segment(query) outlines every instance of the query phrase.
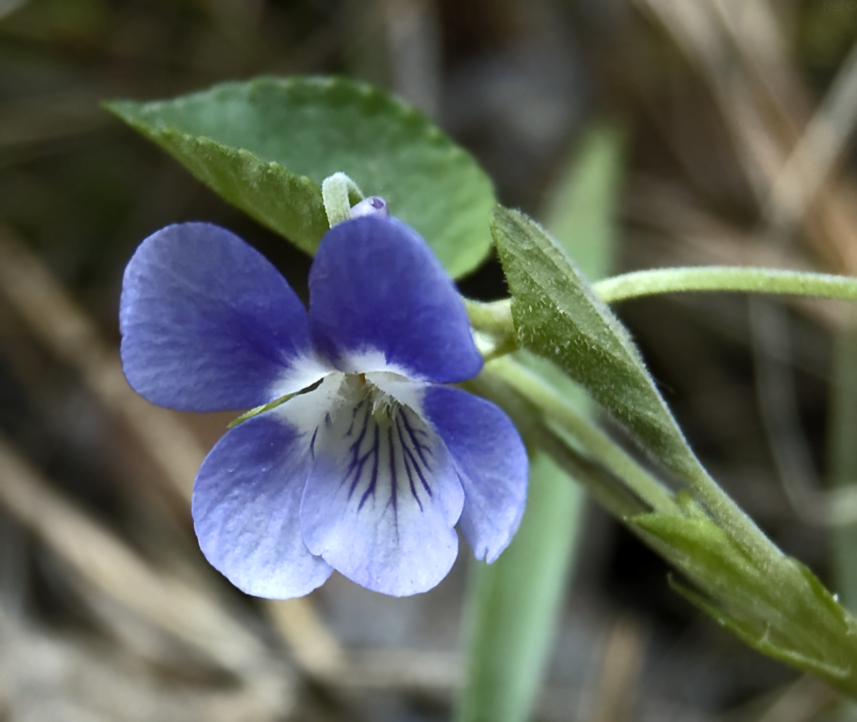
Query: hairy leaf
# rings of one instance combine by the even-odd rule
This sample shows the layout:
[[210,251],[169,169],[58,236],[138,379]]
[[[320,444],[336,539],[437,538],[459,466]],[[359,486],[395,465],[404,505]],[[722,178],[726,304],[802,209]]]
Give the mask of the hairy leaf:
[[697,471],[695,458],[657,389],[627,331],[607,306],[596,297],[586,279],[562,249],[533,221],[521,213],[500,206],[495,209],[491,227],[512,296],[512,314],[521,345],[553,362],[587,389],[591,395],[629,429],[642,445],[674,472],[684,476]]

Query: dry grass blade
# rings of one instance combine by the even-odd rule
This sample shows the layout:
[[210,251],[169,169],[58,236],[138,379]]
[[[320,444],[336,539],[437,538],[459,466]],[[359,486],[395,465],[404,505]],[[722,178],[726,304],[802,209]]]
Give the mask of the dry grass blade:
[[326,679],[335,678],[344,669],[346,662],[344,651],[338,640],[323,623],[311,604],[301,599],[279,601],[271,600],[266,605],[268,615],[288,643],[295,660],[303,670],[318,679]]
[[0,658],[0,715],[5,720],[36,722],[81,721],[96,722],[187,722],[192,719],[212,722],[282,722],[294,708],[295,702],[291,681],[286,677],[266,680],[263,688],[258,677],[253,685],[231,685],[227,688],[191,680],[164,684],[163,670],[149,667],[116,646],[70,634],[57,634],[10,615],[0,608],[0,645],[4,651]]
[[4,441],[0,439],[0,502],[85,580],[123,605],[187,643],[221,666],[243,676],[247,675],[265,656],[262,645],[219,607],[213,597],[154,571],[129,547],[58,494]]
[[822,105],[812,118],[778,174],[772,183],[764,214],[766,223],[781,234],[786,233],[801,220],[838,161],[857,123],[857,44],[855,44],[839,72],[833,85]]
[[[124,377],[116,350],[104,343],[94,325],[68,295],[40,260],[17,242],[11,230],[0,227],[0,291],[39,338],[57,357],[78,371],[94,395],[132,430],[147,452],[159,465],[172,486],[186,498],[190,496],[191,484],[206,452],[192,433],[171,414],[150,404],[132,391]],[[307,672],[316,673],[323,658],[330,664],[341,655],[336,638],[328,632],[309,600],[294,600],[273,616],[278,629],[292,648],[299,663],[307,663]],[[328,650],[322,653],[310,650]]]
[[[854,274],[857,269],[853,238],[857,229],[857,216],[848,200],[853,194],[853,183],[846,177],[832,178],[832,172],[857,122],[857,45],[851,50],[823,103],[801,130],[798,122],[806,116],[809,95],[780,43],[769,39],[782,36],[769,3],[761,0],[750,9],[731,0],[706,0],[690,7],[675,0],[637,0],[658,19],[679,44],[711,88],[735,147],[735,154],[755,190],[759,211],[757,234],[767,241],[773,253],[786,253],[789,241],[800,228],[813,248],[832,265],[834,271]],[[760,405],[766,431],[780,477],[796,514],[808,523],[835,522],[829,511],[832,502],[820,493],[808,441],[800,426],[790,371],[775,359],[789,356],[788,335],[782,311],[761,300],[751,300],[751,323]],[[730,48],[735,48],[729,69],[723,64]]]
[[103,342],[95,326],[68,295],[41,261],[16,240],[10,229],[0,227],[0,291],[41,341],[62,361],[78,371],[89,388],[103,404],[125,422],[157,462],[170,482],[188,498],[192,482],[205,454],[196,438],[170,415],[151,405],[132,391],[125,380],[116,351]]
[[[813,247],[826,259],[832,272],[857,274],[857,251],[852,241],[857,220],[853,206],[854,184],[846,178],[827,178],[853,126],[855,105],[854,50],[843,66],[825,104],[805,129],[800,127],[812,105],[809,93],[784,54],[781,43],[764,42],[764,38],[779,34],[769,2],[753,2],[752,22],[746,22],[744,4],[715,0],[687,4],[677,0],[635,0],[636,4],[660,21],[712,90],[718,108],[729,129],[737,159],[755,191],[766,231],[789,232],[795,224],[802,224]],[[766,82],[773,72],[781,81],[775,84]],[[817,193],[824,184],[829,192]]]
[[605,644],[596,691],[593,710],[589,718],[594,722],[620,722],[634,718],[631,711],[631,706],[637,692],[644,659],[647,635],[645,630],[638,622],[626,617],[618,619],[613,625]]
[[820,714],[828,710],[837,698],[834,692],[826,685],[808,675],[802,677],[785,691],[758,720],[758,722],[808,722],[819,718]]

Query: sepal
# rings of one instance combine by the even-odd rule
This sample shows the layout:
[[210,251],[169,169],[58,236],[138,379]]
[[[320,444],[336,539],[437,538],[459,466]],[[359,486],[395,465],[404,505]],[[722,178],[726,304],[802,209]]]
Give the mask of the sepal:
[[682,494],[682,505],[688,516],[684,517],[664,514],[646,514],[628,518],[628,523],[644,540],[671,563],[693,586],[671,579],[671,586],[688,600],[760,652],[825,678],[830,683],[851,694],[857,690],[857,671],[853,661],[857,656],[857,623],[806,567],[791,557],[782,555],[775,565],[764,568],[722,529],[712,522],[688,495]]

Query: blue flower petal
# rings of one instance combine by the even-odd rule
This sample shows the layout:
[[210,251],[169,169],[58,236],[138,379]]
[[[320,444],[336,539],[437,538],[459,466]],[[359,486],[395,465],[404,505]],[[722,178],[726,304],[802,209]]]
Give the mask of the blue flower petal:
[[465,492],[465,503],[459,526],[477,558],[493,562],[509,543],[518,527],[525,507],[528,472],[528,460],[525,447],[515,427],[503,411],[490,402],[455,388],[431,386],[426,389],[422,404],[422,411],[428,421],[443,440],[453,458]]
[[133,389],[154,403],[177,410],[212,411],[244,409],[264,404],[279,396],[305,387],[323,374],[313,356],[306,310],[285,280],[264,257],[227,230],[205,223],[186,223],[166,227],[144,240],[126,268],[120,305],[121,351],[124,372]]
[[396,596],[403,596],[423,592],[437,585],[447,574],[457,556],[458,544],[454,526],[460,516],[464,500],[462,488],[443,444],[415,412],[402,406],[390,420],[370,399],[351,396],[351,401],[339,408],[319,434],[315,448],[315,459],[306,486],[300,512],[304,541],[311,552],[322,557],[340,573],[368,589]]
[[310,465],[309,444],[304,432],[284,421],[281,414],[269,412],[244,422],[226,434],[205,459],[195,482],[192,503],[193,519],[200,546],[208,561],[240,589],[249,594],[268,598],[283,599],[305,595],[322,584],[331,574],[332,568],[320,558],[311,554],[302,541],[299,525],[299,511],[304,485]]
[[471,336],[467,314],[454,285],[423,239],[413,230],[397,219],[367,216],[340,223],[330,230],[322,239],[309,276],[311,321],[317,342],[344,370],[362,372],[385,370],[385,364],[411,377],[445,383],[468,379],[480,372],[482,361]]

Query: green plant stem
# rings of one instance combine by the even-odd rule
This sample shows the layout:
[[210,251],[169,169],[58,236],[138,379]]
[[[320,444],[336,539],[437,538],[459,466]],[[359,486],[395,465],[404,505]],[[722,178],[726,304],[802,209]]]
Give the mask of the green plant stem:
[[470,319],[471,324],[476,331],[490,337],[492,344],[489,350],[483,350],[483,356],[486,363],[492,360],[517,350],[518,342],[511,312],[511,300],[507,299],[495,302],[486,303],[468,299],[463,299]]
[[641,296],[665,293],[694,291],[723,292],[745,292],[813,296],[857,301],[857,279],[835,275],[759,268],[742,268],[713,266],[644,270],[617,276],[594,283],[593,287],[599,297],[606,302],[610,303]]
[[[671,492],[643,468],[623,449],[562,399],[557,392],[510,358],[502,358],[491,362],[489,370],[504,380],[532,404],[539,408],[564,431],[576,439],[594,457],[620,479],[655,511],[682,516],[682,511],[675,501]],[[682,462],[681,477],[685,479],[723,528],[747,551],[773,567],[783,560],[782,553],[716,483],[695,458]]]
[[[854,441],[857,430],[857,374],[854,367],[857,362],[857,313],[852,313],[845,326],[838,331],[835,338],[831,380],[828,461],[830,480],[835,489],[853,489],[857,475],[857,446]],[[857,568],[854,563],[857,546],[857,523],[833,528],[831,542],[836,589],[840,593],[844,605],[853,612],[857,611]]]
[[[651,294],[685,291],[717,291],[789,294],[851,300],[857,300],[857,279],[833,275],[753,268],[703,267],[647,270],[614,277],[594,284],[593,288],[602,301],[611,302]],[[673,471],[686,479],[715,518],[732,537],[748,551],[765,559],[770,564],[777,564],[783,555],[776,547],[714,481],[695,457],[689,454],[686,458],[679,460]]]
[[773,542],[764,534],[750,517],[727,495],[710,475],[694,455],[688,454],[689,458],[679,462],[676,470],[688,483],[720,526],[748,553],[760,559],[764,559],[767,565],[772,568],[784,560],[785,556]]
[[[656,269],[617,276],[594,284],[593,289],[603,301],[612,302],[650,294],[685,291],[703,291],[776,293],[851,300],[857,300],[857,279],[833,275],[753,268],[705,267],[699,268]],[[736,505],[708,474],[696,458],[690,454],[684,459],[678,461],[672,471],[685,479],[714,517],[733,538],[749,552],[776,565],[782,558],[782,554],[747,515]],[[513,338],[514,326],[509,301],[484,304],[470,312],[474,327],[506,340]],[[537,404],[555,414],[562,402],[548,392],[543,394]],[[512,343],[498,344],[495,348],[502,350],[514,348]]]
[[583,486],[594,500],[619,519],[625,519],[649,511],[648,504],[592,458],[585,455],[570,443],[569,434],[561,436],[549,425],[542,410],[505,380],[490,370],[485,370],[475,378],[462,384],[465,389],[492,401],[502,408],[509,415],[524,438],[531,444],[543,449],[568,475]]
[[[655,294],[682,292],[739,292],[795,295],[857,301],[857,279],[838,275],[770,269],[711,266],[644,270],[612,277],[593,284],[593,288],[600,299],[609,303]],[[465,301],[474,329],[497,336],[506,336],[514,333],[510,298],[490,303]]]
[[504,380],[528,401],[541,410],[563,430],[574,438],[607,469],[618,477],[641,499],[655,511],[680,515],[681,511],[674,500],[670,491],[644,469],[623,449],[573,408],[552,388],[522,366],[509,358],[492,361],[488,369],[491,373]]
[[482,302],[464,298],[464,303],[472,325],[475,329],[493,336],[514,336],[514,329],[511,308],[511,298],[493,302]]
[[[465,386],[503,406],[526,438],[533,441],[579,481],[611,513],[626,522],[630,530],[679,569],[700,591],[678,585],[680,592],[760,652],[820,676],[847,695],[857,698],[857,670],[854,666],[857,624],[807,569],[794,560],[778,553],[775,559],[732,547],[737,539],[715,526],[690,499],[678,496],[672,504],[679,512],[645,514],[638,499],[650,495],[631,488],[624,477],[618,485],[615,477],[604,471],[608,459],[578,438],[574,439],[591,459],[581,453],[554,416],[545,412],[543,394],[526,379],[516,378],[516,374],[496,373],[495,366],[515,365],[509,358],[494,364]],[[682,533],[658,536],[646,532],[641,520],[674,527]]]
[[324,179],[322,186],[322,194],[324,206],[330,227],[350,219],[352,205],[363,200],[363,193],[353,180],[346,173],[338,172]]

